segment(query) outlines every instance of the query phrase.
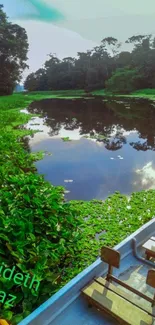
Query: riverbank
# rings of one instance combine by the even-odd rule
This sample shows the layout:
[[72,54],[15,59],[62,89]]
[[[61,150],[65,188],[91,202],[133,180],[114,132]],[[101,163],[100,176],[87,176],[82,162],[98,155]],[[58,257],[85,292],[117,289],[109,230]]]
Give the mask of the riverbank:
[[154,217],[155,199],[155,190],[144,191],[132,194],[130,200],[124,195],[117,193],[107,198],[104,202],[99,200],[85,201],[72,201],[66,204],[64,200],[64,187],[55,187],[45,181],[43,177],[38,174],[35,168],[34,162],[42,157],[43,153],[39,154],[29,153],[26,148],[23,139],[24,135],[32,134],[33,131],[25,130],[24,126],[32,116],[20,112],[20,109],[26,108],[32,101],[48,98],[83,98],[85,94],[82,90],[69,92],[43,92],[27,94],[16,94],[6,97],[0,97],[0,126],[1,130],[0,153],[0,197],[1,201],[0,216],[1,232],[0,241],[1,245],[0,252],[0,263],[5,262],[6,266],[11,267],[15,265],[17,270],[36,275],[41,284],[37,294],[33,288],[28,291],[22,285],[17,287],[13,284],[8,286],[0,280],[0,289],[7,293],[14,293],[17,297],[14,307],[7,311],[2,307],[2,316],[14,324],[18,323],[71,279],[96,259],[102,245],[114,246],[142,225]]
[[[29,105],[32,101],[50,98],[70,99],[83,98],[89,98],[90,96],[111,97],[138,98],[142,98],[155,101],[155,89],[146,89],[138,90],[129,94],[115,94],[108,92],[104,89],[93,91],[89,93],[79,89],[80,90],[68,90],[48,91],[42,91],[27,93],[17,93],[13,95],[14,97],[14,101],[17,101],[18,104]],[[9,104],[11,96],[7,96],[8,104]]]
[[125,95],[119,94],[114,94],[107,92],[103,89],[104,90],[97,90],[92,92],[92,95],[96,96],[109,97],[117,97],[134,98],[142,98],[155,101],[155,89],[146,89],[138,90],[129,94]]

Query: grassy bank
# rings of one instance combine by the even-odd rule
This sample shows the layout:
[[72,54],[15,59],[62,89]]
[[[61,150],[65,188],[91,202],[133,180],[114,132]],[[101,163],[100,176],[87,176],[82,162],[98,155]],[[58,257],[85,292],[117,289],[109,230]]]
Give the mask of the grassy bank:
[[155,100],[155,89],[146,89],[138,90],[129,94],[125,95],[119,94],[118,95],[108,92],[104,89],[100,90],[97,90],[92,92],[93,95],[97,96],[112,97],[110,96],[118,97],[122,97],[139,98],[143,98],[151,100]]
[[[21,105],[26,104],[27,105],[33,101],[36,100],[40,100],[46,98],[51,98],[70,99],[88,97],[90,95],[83,90],[62,90],[60,91],[42,91],[27,93],[17,93],[13,95],[14,99],[14,101],[11,96],[7,96],[7,102],[9,106],[10,101],[12,106],[13,101],[16,103],[19,105],[21,102]],[[155,89],[146,89],[138,90],[129,94],[123,95],[125,94],[117,94],[117,95],[107,91],[105,89],[101,89],[101,90],[92,91],[90,94],[94,96],[109,97],[113,96],[114,97],[120,97],[147,98],[145,99],[155,100]],[[4,96],[2,101],[6,102],[6,98]]]
[[1,316],[11,321],[12,324],[17,324],[38,306],[45,301],[62,286],[86,267],[98,257],[101,246],[105,244],[111,247],[118,243],[153,217],[155,212],[155,190],[132,194],[129,202],[126,196],[117,193],[108,198],[104,202],[95,200],[89,202],[73,201],[66,204],[64,200],[64,187],[55,187],[45,181],[43,177],[37,174],[34,163],[35,159],[40,159],[43,155],[28,153],[24,146],[23,136],[30,134],[32,131],[19,127],[27,122],[31,116],[20,112],[20,108],[25,108],[34,100],[39,100],[45,98],[71,98],[82,96],[82,91],[65,92],[54,92],[23,94],[17,94],[7,97],[0,97],[0,126],[1,130],[0,139],[0,198],[1,202],[0,213],[0,265],[3,261],[6,267],[15,267],[17,272],[35,275],[41,283],[37,293],[34,286],[30,289],[21,284],[17,286],[13,281],[8,281],[0,276],[0,291],[17,296],[14,307],[8,308],[4,302],[0,301]]
[[134,92],[129,95],[129,97],[133,97],[137,98],[135,97],[141,98],[145,98],[151,100],[155,100],[155,89],[141,89],[143,90],[139,90]]
[[78,98],[83,97],[87,95],[85,91],[80,89],[78,90],[67,90],[49,91],[36,91],[28,93],[27,92],[23,93],[15,93],[14,96],[21,96],[28,97],[29,100],[34,100],[34,96],[36,99],[37,100],[47,98],[64,98],[62,99],[68,98],[72,99],[73,98]]

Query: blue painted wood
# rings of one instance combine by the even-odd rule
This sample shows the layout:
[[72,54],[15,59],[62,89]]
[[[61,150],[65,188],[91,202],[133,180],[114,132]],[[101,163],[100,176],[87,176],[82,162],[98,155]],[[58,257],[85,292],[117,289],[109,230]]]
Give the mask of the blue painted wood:
[[[91,309],[91,311],[81,295],[81,289],[90,281],[95,277],[104,276],[107,271],[107,265],[101,261],[100,257],[92,264],[79,274],[54,295],[44,303],[23,321],[18,324],[21,325],[88,325],[104,325],[117,324],[117,322],[109,319],[105,316],[103,321],[103,317],[97,310]],[[135,259],[132,253],[132,240],[135,236],[139,247],[148,239],[155,234],[155,219],[153,219],[150,221],[135,232],[116,246],[113,248],[121,252],[121,265],[119,270],[115,270],[114,273],[117,277],[121,273],[128,269],[132,265],[138,265],[141,263]]]

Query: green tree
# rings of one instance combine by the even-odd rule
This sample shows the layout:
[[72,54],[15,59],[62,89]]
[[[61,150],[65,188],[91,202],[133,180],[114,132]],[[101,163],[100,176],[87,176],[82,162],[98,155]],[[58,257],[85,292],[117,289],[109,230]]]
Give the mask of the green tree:
[[136,36],[132,36],[127,42],[128,44],[129,42],[134,44],[134,47],[132,53],[131,52],[132,60],[131,67],[134,68],[138,69],[139,73],[144,77],[141,79],[140,88],[150,88],[154,86],[155,74],[155,57],[154,40],[151,35],[140,35]]
[[139,72],[135,69],[132,70],[128,68],[124,68],[126,69],[117,69],[112,76],[106,83],[106,87],[108,91],[115,93],[120,93],[125,94],[129,93],[138,88],[137,85],[138,82],[137,81],[142,77],[137,73]]
[[111,37],[106,37],[108,38],[104,38],[101,42],[106,50],[111,52],[113,55],[113,56],[117,54],[118,54],[119,48],[121,47],[121,43],[115,38]]
[[29,91],[33,91],[46,90],[48,89],[47,82],[46,74],[45,69],[40,69],[35,72],[36,73],[31,73],[26,79],[24,83],[24,88],[28,90]]
[[130,66],[132,63],[132,54],[130,52],[126,51],[122,51],[122,52],[118,54],[116,58],[116,62],[118,67],[121,68],[128,66]]
[[3,10],[3,6],[0,4],[0,68],[1,66],[0,73],[0,95],[7,95],[12,93],[15,87],[16,83],[20,81],[22,74],[23,70],[27,67],[26,62],[27,59],[28,43],[27,35],[25,29],[21,27],[16,24],[9,22],[7,17]]
[[35,73],[30,73],[32,74],[29,74],[24,83],[24,88],[29,91],[35,91],[37,87],[37,81],[35,75]]

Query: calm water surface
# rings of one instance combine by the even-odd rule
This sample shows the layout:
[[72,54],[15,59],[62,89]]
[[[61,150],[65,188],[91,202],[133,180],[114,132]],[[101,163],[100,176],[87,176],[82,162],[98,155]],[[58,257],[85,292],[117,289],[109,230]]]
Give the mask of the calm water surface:
[[[116,191],[129,195],[134,191],[139,191],[146,189],[155,188],[155,109],[154,105],[147,102],[137,101],[132,102],[126,101],[104,101],[101,99],[80,99],[72,100],[50,99],[37,102],[35,102],[29,107],[28,112],[39,113],[42,117],[33,118],[26,127],[33,129],[38,129],[42,131],[27,139],[31,151],[35,152],[41,150],[45,150],[53,155],[46,154],[43,160],[37,162],[36,165],[39,173],[44,174],[46,179],[54,185],[63,185],[66,190],[66,198],[80,200],[103,199]],[[65,142],[60,138],[69,137],[72,141]]]

